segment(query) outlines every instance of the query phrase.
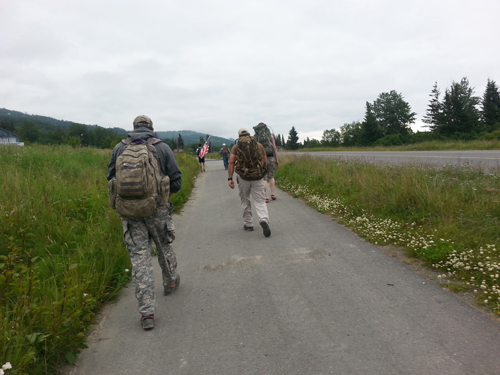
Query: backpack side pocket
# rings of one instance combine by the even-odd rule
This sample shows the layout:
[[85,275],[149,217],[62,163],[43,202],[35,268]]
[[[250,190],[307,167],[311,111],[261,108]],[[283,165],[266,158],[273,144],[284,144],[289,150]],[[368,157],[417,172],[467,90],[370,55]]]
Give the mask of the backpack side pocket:
[[170,188],[170,180],[169,176],[166,176],[161,179],[160,186],[160,192],[158,201],[158,205],[161,206],[166,206],[168,202],[169,198]]

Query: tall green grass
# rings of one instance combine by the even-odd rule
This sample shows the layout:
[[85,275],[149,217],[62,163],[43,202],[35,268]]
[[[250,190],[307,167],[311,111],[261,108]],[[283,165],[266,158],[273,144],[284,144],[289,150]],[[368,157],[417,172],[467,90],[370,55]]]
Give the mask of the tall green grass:
[[455,167],[449,166],[439,169],[410,166],[380,166],[365,162],[280,155],[280,166],[276,171],[276,180],[279,187],[295,196],[303,199],[321,212],[327,213],[369,241],[379,245],[391,244],[406,249],[409,255],[422,259],[430,265],[444,272],[443,276],[459,281],[468,289],[475,290],[478,300],[500,314],[500,177],[469,167]]
[[[0,187],[2,194],[0,201],[0,366],[9,361],[13,367],[7,374],[53,374],[62,362],[73,362],[79,350],[85,347],[85,332],[91,327],[94,315],[102,303],[115,297],[130,278],[130,261],[123,242],[121,224],[115,212],[108,207],[106,174],[111,151],[86,148],[72,148],[68,146],[30,146],[26,147],[0,147]],[[183,177],[183,189],[171,198],[177,213],[188,199],[198,167],[195,160],[180,153],[177,158]]]
[[174,213],[180,213],[184,205],[189,199],[192,189],[193,189],[196,175],[199,173],[199,165],[197,159],[192,155],[184,153],[176,154],[176,158],[178,165],[181,170],[182,174],[182,189],[177,193],[171,196],[170,200],[174,205]]

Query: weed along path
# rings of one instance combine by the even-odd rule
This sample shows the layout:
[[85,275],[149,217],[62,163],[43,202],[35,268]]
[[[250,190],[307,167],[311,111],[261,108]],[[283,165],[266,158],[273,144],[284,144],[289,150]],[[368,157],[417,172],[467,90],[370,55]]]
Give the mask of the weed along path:
[[177,253],[181,283],[179,290],[169,297],[163,297],[159,269],[155,258],[157,291],[159,295],[155,329],[142,331],[132,286],[125,289],[119,299],[103,311],[103,317],[70,373],[74,375],[102,375],[219,374],[236,375],[259,374],[414,375],[473,375],[498,375],[500,371],[500,323],[491,318],[374,246],[365,242],[350,231],[281,191],[276,191],[277,200],[269,202],[272,236],[266,239],[258,225],[253,233],[243,230],[238,193],[227,186],[227,174],[220,160],[208,160],[206,172],[200,175],[191,199],[182,214],[175,217],[177,238],[174,244]]

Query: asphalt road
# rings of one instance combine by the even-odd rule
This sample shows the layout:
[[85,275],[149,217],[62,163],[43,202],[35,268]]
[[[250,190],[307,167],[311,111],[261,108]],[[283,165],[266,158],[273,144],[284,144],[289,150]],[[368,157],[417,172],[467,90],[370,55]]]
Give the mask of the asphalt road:
[[181,278],[179,290],[171,296],[163,297],[158,265],[156,261],[158,301],[156,328],[144,332],[140,326],[136,300],[131,287],[125,289],[118,300],[103,310],[101,320],[89,343],[70,372],[74,375],[178,374],[201,375],[295,374],[378,375],[402,374],[443,375],[500,375],[500,323],[491,318],[374,246],[365,242],[350,231],[278,189],[277,200],[269,202],[272,236],[266,239],[260,230],[244,232],[237,191],[229,189],[222,161],[207,161],[207,171],[199,177],[192,198],[181,215],[175,216],[177,237],[175,244]]
[[427,165],[440,167],[450,165],[457,166],[462,165],[467,165],[481,168],[486,171],[492,173],[496,173],[500,172],[500,150],[472,150],[470,151],[371,151],[330,151],[308,152],[286,152],[286,154],[307,155],[315,157],[327,158],[356,159],[369,162],[387,164],[396,164],[401,165],[408,164]]

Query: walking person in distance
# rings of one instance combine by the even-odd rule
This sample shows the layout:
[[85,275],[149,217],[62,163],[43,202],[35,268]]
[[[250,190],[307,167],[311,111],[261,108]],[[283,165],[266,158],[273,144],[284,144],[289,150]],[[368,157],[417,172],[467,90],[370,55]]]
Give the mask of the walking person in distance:
[[274,193],[275,189],[275,180],[274,175],[276,166],[279,166],[278,155],[274,137],[271,133],[268,126],[262,122],[254,127],[256,140],[263,145],[267,158],[267,164],[268,174],[264,177],[265,183],[265,187],[266,203],[269,203],[269,192],[271,200],[276,200],[276,197]]
[[228,162],[230,151],[228,147],[227,147],[225,143],[223,143],[222,148],[221,148],[219,153],[222,158],[225,170],[229,169],[228,168]]
[[200,153],[202,149],[202,145],[200,143],[199,146],[196,151],[196,155],[198,159],[200,168],[200,172],[205,172],[205,157],[200,157]]
[[254,230],[251,201],[253,200],[260,227],[262,227],[264,236],[269,237],[271,233],[269,222],[269,217],[267,207],[265,200],[265,190],[263,177],[267,174],[267,159],[265,151],[262,145],[256,142],[255,138],[251,136],[246,128],[241,128],[238,132],[239,137],[236,144],[232,147],[228,167],[228,179],[230,188],[234,190],[234,184],[233,175],[235,171],[237,175],[237,181],[245,230],[250,231]]

